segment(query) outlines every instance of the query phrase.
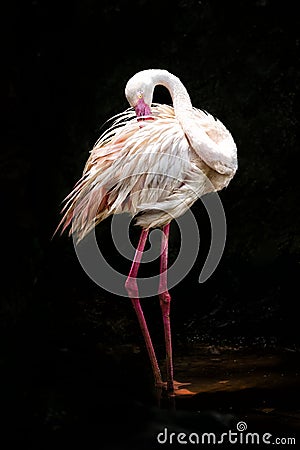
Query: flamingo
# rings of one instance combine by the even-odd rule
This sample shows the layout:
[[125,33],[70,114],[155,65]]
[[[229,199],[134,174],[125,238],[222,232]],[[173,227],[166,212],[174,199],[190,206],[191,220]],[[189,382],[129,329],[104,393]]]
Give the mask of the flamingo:
[[[130,108],[114,117],[114,122],[100,137],[94,146],[86,163],[82,177],[65,200],[65,205],[62,211],[63,217],[58,227],[62,234],[66,228],[70,227],[69,234],[74,234],[79,242],[98,224],[110,215],[123,213],[127,213],[136,218],[136,225],[141,227],[140,237],[125,286],[137,316],[143,335],[151,363],[156,386],[166,386],[169,395],[173,397],[184,383],[174,382],[170,317],[170,307],[171,297],[168,291],[167,280],[168,258],[168,243],[171,220],[184,214],[199,197],[210,192],[220,190],[228,185],[237,170],[237,149],[231,134],[221,121],[204,111],[193,107],[188,93],[180,79],[166,70],[156,69],[147,69],[137,73],[126,83],[125,92]],[[137,281],[138,272],[149,231],[153,228],[162,228],[162,241],[160,259],[159,301],[162,313],[166,352],[166,369],[167,381],[163,383],[161,373],[148,328],[140,302]],[[174,106],[152,103],[154,89],[157,84],[168,88]]]

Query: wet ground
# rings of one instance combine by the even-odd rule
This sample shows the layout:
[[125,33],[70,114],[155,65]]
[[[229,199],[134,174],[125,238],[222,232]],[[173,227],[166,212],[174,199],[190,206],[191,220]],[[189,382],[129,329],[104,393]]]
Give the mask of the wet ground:
[[[196,433],[199,437],[201,443],[202,434],[213,432],[217,442],[222,441],[221,434],[240,431],[237,435],[232,435],[232,441],[228,444],[226,434],[221,445],[236,443],[244,444],[247,434],[256,434],[255,438],[248,437],[250,443],[252,438],[256,444],[264,445],[262,439],[263,435],[271,444],[294,445],[300,433],[300,395],[299,376],[300,370],[299,353],[293,348],[262,348],[235,346],[208,345],[202,344],[189,349],[189,354],[176,358],[176,379],[182,381],[190,381],[192,385],[183,387],[173,402],[162,401],[159,405],[169,411],[169,417],[162,418],[159,425],[163,433],[160,438],[173,446],[178,445],[180,449],[182,444],[177,441],[179,432],[183,432],[186,436],[183,440]],[[154,430],[159,428],[157,422]],[[189,390],[194,394],[188,395]],[[171,432],[175,432],[172,438]],[[238,441],[234,442],[235,437]]]
[[197,392],[187,403],[182,402],[182,407],[195,408],[202,410],[214,410],[226,413],[232,412],[236,417],[247,422],[252,431],[259,430],[272,431],[270,430],[300,431],[300,412],[299,395],[300,391],[299,378],[300,369],[299,352],[289,348],[275,349],[259,349],[236,347],[225,347],[208,345],[194,349],[191,355],[177,359],[176,365],[178,378],[188,378],[191,382],[190,390]]
[[[238,423],[243,422],[246,429],[242,433],[257,433],[260,439],[266,433],[270,433],[270,439],[295,438],[300,434],[300,388],[299,383],[300,363],[298,350],[294,348],[264,348],[260,346],[214,345],[202,343],[188,347],[176,349],[175,362],[175,378],[182,382],[191,382],[190,386],[184,386],[182,393],[186,393],[185,389],[192,391],[194,395],[178,395],[173,399],[168,399],[165,392],[154,390],[151,371],[147,357],[142,347],[126,345],[115,348],[104,347],[90,348],[61,348],[52,352],[25,354],[2,382],[1,407],[3,413],[1,440],[43,445],[42,448],[62,442],[80,442],[90,449],[93,442],[98,442],[98,448],[108,449],[151,448],[162,447],[157,442],[158,433],[167,433],[159,437],[169,443],[170,433],[175,433],[171,439],[175,439],[178,433],[201,437],[203,433],[214,433],[219,440],[222,433],[236,432]],[[171,448],[182,445],[174,441]]]
[[[175,377],[177,381],[190,382],[190,386],[183,386],[174,399],[168,400],[164,392],[160,392],[145,416],[145,421],[132,440],[143,446],[155,447],[159,432],[161,441],[182,448],[182,444],[177,441],[178,433],[185,433],[186,438],[197,435],[201,442],[202,434],[213,432],[217,442],[222,439],[222,433],[241,431],[235,436],[243,442],[247,433],[257,433],[254,442],[262,445],[263,436],[272,443],[294,444],[300,434],[300,395],[299,377],[300,369],[299,352],[293,348],[267,348],[251,346],[199,344],[184,350],[181,356],[175,357]],[[233,433],[232,442],[228,444],[226,434],[221,445],[232,445],[234,438]]]

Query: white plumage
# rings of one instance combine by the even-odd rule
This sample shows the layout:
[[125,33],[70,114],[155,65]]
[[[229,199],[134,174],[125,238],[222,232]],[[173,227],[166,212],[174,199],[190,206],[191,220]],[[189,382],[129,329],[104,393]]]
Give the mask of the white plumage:
[[[67,198],[61,223],[63,230],[71,224],[70,233],[75,233],[78,240],[82,239],[92,228],[111,214],[126,213],[136,216],[136,224],[145,229],[163,226],[182,214],[201,196],[209,192],[219,190],[228,185],[237,170],[236,146],[230,133],[221,122],[206,112],[192,107],[187,91],[178,78],[166,71],[153,69],[139,72],[127,84],[125,92],[129,102],[135,110],[131,108],[116,116],[112,126],[102,134],[92,150],[81,179]],[[152,103],[153,90],[156,84],[161,84],[169,88],[173,101],[173,107]]]

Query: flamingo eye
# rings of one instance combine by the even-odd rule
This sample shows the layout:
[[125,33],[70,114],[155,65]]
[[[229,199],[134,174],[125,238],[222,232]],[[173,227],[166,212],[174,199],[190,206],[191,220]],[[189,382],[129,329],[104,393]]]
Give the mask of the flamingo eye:
[[138,94],[138,98],[142,98],[143,96],[143,95],[140,91]]

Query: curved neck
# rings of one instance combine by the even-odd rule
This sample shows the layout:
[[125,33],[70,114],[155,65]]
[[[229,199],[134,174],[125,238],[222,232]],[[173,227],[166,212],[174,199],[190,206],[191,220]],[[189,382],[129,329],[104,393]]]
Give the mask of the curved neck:
[[193,107],[188,93],[186,89],[178,77],[177,77],[165,70],[153,70],[152,78],[154,85],[162,85],[168,89],[172,98],[174,110],[176,116],[179,120],[187,111],[191,111]]

